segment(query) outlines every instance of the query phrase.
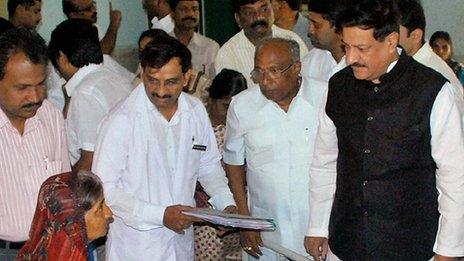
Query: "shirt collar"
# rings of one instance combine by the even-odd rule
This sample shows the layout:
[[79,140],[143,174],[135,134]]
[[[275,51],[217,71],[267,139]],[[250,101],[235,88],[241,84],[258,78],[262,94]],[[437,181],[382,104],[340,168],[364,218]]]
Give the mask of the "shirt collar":
[[159,29],[163,30],[168,33],[170,33],[174,28],[174,22],[171,15],[169,14],[164,17],[160,19],[159,18],[155,16],[151,21],[153,30],[154,29]]
[[[187,46],[189,46],[193,45],[199,47],[197,46],[201,46],[201,40],[198,34],[199,33],[194,32],[192,37],[189,42]],[[177,38],[175,34],[174,30],[170,32],[169,35],[177,39]]]
[[418,61],[424,61],[428,60],[431,55],[433,52],[433,51],[428,42],[426,41],[423,45],[413,56],[414,59]]
[[85,77],[91,73],[103,67],[103,64],[90,64],[81,68],[69,79],[65,85],[65,88],[69,96],[72,97],[74,92],[76,88]]
[[[42,105],[39,109],[38,109],[36,113],[33,117],[26,119],[26,121],[24,127],[24,134],[30,130],[35,128],[43,121],[41,112],[43,104]],[[0,110],[0,129],[3,128],[9,124],[13,129],[15,127],[12,125],[10,120],[5,113],[1,107]],[[44,103],[48,101],[44,100],[43,102]]]

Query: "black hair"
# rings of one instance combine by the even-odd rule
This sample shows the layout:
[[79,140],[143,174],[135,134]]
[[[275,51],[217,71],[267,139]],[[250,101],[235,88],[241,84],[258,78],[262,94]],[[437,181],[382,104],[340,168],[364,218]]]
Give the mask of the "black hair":
[[421,4],[418,0],[397,0],[397,3],[401,18],[401,25],[408,29],[408,37],[411,32],[417,29],[421,29],[423,32],[423,40],[424,38],[426,25],[426,21],[423,8]]
[[294,11],[299,11],[301,6],[302,2],[301,0],[282,0],[284,1],[288,4],[289,8]]
[[68,18],[70,14],[74,12],[78,12],[78,8],[77,7],[72,0],[62,0],[62,9],[64,14],[65,14]]
[[258,0],[232,0],[233,6],[233,11],[238,14],[240,10],[240,7],[249,4],[255,4],[253,3],[260,1]]
[[140,43],[142,39],[147,37],[153,40],[155,39],[162,38],[170,37],[164,30],[158,29],[150,29],[145,31],[143,31],[138,40],[138,44],[140,47]]
[[241,73],[234,70],[226,69],[222,69],[220,73],[216,75],[211,84],[208,90],[210,98],[215,99],[221,99],[234,96],[247,88],[247,83],[245,77]]
[[65,55],[74,67],[81,68],[92,63],[95,64],[99,64],[103,62],[103,55],[98,37],[98,32],[96,27],[89,21],[85,19],[76,19],[72,18],[64,21],[57,26],[52,32],[49,47],[49,57],[54,66],[57,67],[57,61],[60,55],[60,51]]
[[187,47],[173,37],[169,36],[151,40],[142,51],[139,58],[141,63],[142,68],[150,67],[159,69],[165,65],[173,58],[179,58],[181,61],[182,72],[185,73],[191,68],[191,54]]
[[308,0],[308,11],[316,13],[322,15],[323,19],[328,21],[332,27],[337,27],[337,21],[345,10],[346,6],[346,1],[338,0]]
[[8,0],[7,6],[9,17],[14,17],[15,11],[18,6],[21,5],[26,6],[24,7],[29,8],[36,4],[34,3],[37,2],[41,2],[41,0]]
[[[180,1],[187,1],[185,0],[169,0],[168,3],[172,12],[174,12],[176,8]],[[199,0],[195,0],[195,1],[200,2]],[[193,0],[188,0],[191,1]]]
[[10,29],[13,29],[14,27],[12,23],[5,19],[1,17],[0,18],[0,34],[4,33],[5,32]]
[[104,197],[104,192],[102,182],[98,176],[89,171],[79,171],[76,175],[74,182],[72,184],[72,189],[76,203],[83,211],[87,211],[91,209],[94,204],[95,204]]
[[20,53],[24,53],[29,60],[34,64],[38,64],[46,66],[48,64],[47,49],[45,42],[37,33],[23,28],[15,28],[7,31],[0,35],[0,80],[4,78],[5,74],[6,67],[9,60],[14,54]]
[[449,43],[452,44],[452,41],[450,36],[448,32],[444,31],[435,31],[430,38],[430,45],[434,44],[435,41],[441,38],[442,39],[443,39]]
[[383,41],[385,37],[394,32],[399,33],[399,21],[400,17],[396,3],[392,0],[352,0],[337,22],[338,29],[345,27],[359,27],[363,29],[373,29],[374,33],[372,34],[377,41]]

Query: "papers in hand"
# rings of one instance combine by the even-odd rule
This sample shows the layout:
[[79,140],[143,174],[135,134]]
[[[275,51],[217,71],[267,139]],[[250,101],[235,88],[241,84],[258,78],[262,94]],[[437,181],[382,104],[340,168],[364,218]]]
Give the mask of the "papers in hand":
[[231,214],[225,213],[221,211],[216,210],[207,208],[198,208],[193,210],[187,211],[183,211],[183,214],[199,218],[211,223],[219,225],[240,228],[259,230],[275,230],[275,224],[273,219],[261,218],[256,218],[254,217],[236,214]]

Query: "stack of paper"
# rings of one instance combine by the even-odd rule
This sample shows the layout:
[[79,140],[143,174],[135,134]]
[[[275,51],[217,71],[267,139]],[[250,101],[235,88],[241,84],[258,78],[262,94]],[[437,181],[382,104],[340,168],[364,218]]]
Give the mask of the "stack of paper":
[[219,225],[240,228],[259,230],[275,230],[276,226],[273,219],[263,218],[256,218],[254,217],[236,214],[231,214],[225,213],[221,211],[216,210],[207,208],[199,208],[189,211],[183,211],[183,214],[190,216],[196,217],[208,222]]

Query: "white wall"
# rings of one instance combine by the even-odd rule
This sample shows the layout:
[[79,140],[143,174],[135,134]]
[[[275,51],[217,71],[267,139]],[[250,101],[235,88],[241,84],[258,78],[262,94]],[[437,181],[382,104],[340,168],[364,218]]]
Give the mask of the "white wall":
[[422,0],[423,5],[426,17],[426,35],[428,39],[434,32],[439,30],[448,32],[453,40],[454,48],[454,58],[464,63],[464,0]]
[[[111,0],[113,8],[122,11],[122,19],[121,26],[119,31],[115,50],[113,55],[118,61],[129,69],[135,71],[137,64],[137,44],[138,38],[141,32],[147,29],[147,20],[141,4],[141,0]],[[43,4],[42,9],[42,23],[39,25],[38,30],[39,34],[47,41],[49,41],[51,32],[65,17],[62,11],[62,0],[42,0]],[[95,0],[97,4],[98,20],[97,25],[106,31],[109,23],[109,0]]]

